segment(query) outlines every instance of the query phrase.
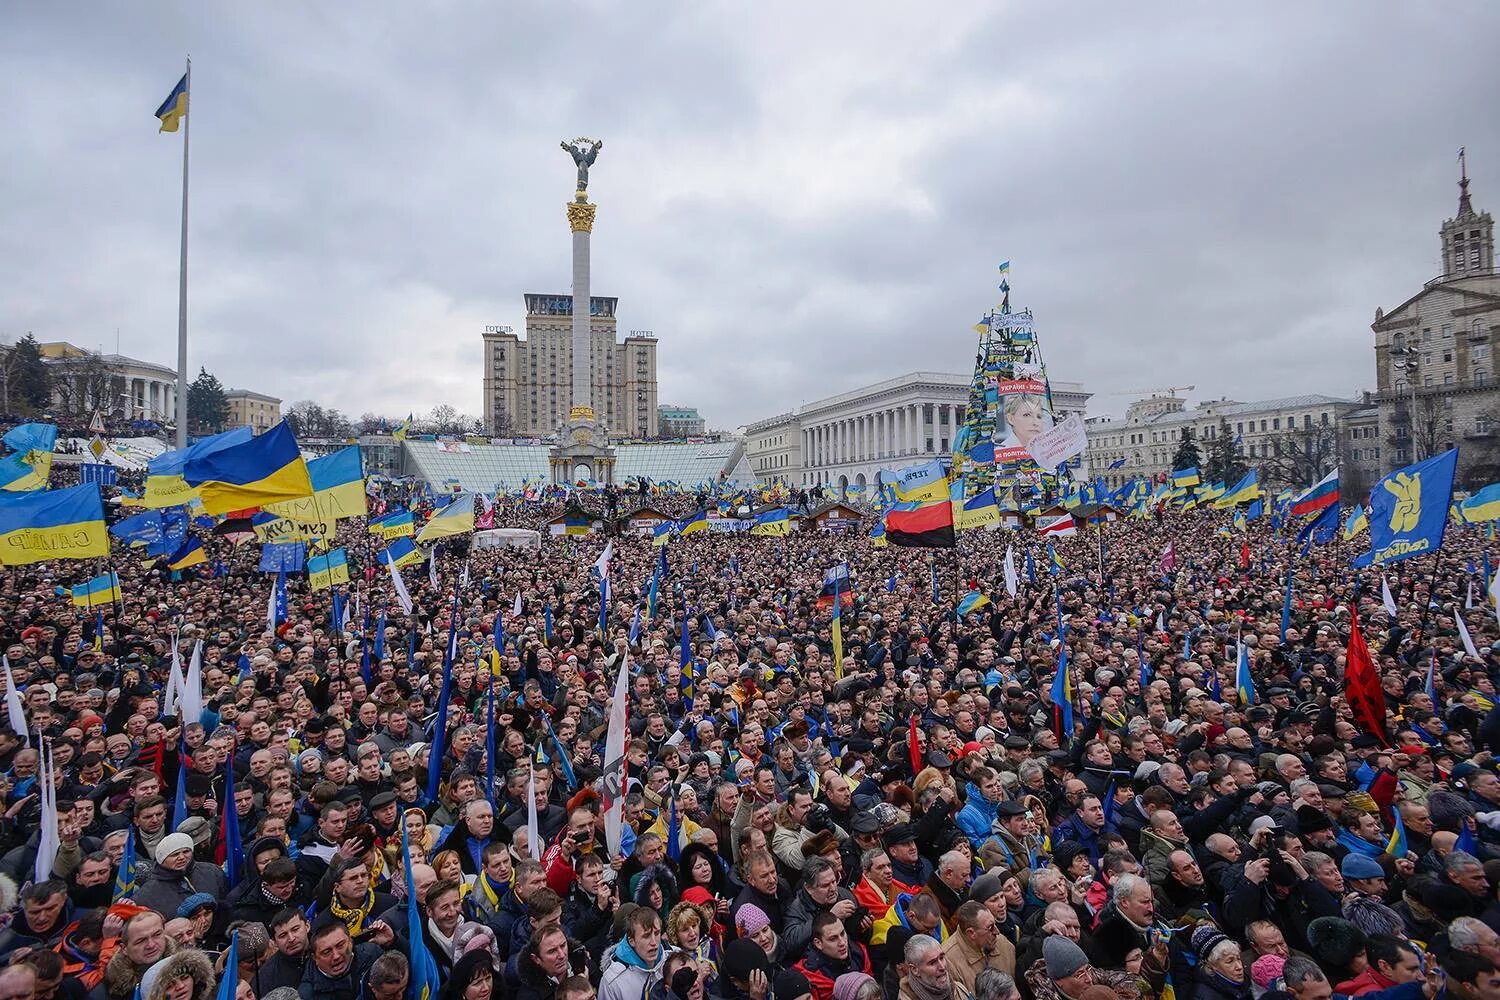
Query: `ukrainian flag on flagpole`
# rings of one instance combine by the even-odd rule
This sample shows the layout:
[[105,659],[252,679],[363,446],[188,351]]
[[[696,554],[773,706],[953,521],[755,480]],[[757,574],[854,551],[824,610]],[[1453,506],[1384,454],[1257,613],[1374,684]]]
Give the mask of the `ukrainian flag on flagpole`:
[[684,535],[698,531],[707,530],[707,518],[706,511],[700,510],[690,517],[678,522],[677,531],[678,535]]
[[1343,531],[1344,540],[1352,540],[1368,528],[1368,515],[1363,505],[1356,505],[1345,525]]
[[1500,482],[1486,486],[1462,501],[1459,506],[1464,519],[1470,523],[1480,523],[1500,519]]
[[178,132],[180,120],[188,113],[188,76],[184,74],[167,98],[156,111],[155,116],[161,121],[159,132]]
[[0,565],[19,565],[58,559],[78,559],[108,557],[109,541],[98,484],[91,483],[75,487],[0,498]]
[[91,579],[85,583],[71,588],[71,598],[74,605],[84,607],[107,604],[120,600],[122,596],[117,575],[111,572]]
[[1399,807],[1393,805],[1392,809],[1393,821],[1393,830],[1383,851],[1398,859],[1406,857],[1409,852],[1408,842],[1403,822],[1400,815]]
[[207,561],[207,556],[200,540],[195,537],[190,537],[183,544],[167,561],[167,568],[174,571],[181,570]]
[[474,495],[470,493],[461,494],[445,507],[434,513],[417,536],[417,541],[422,542],[472,532],[474,528]]
[[421,563],[424,559],[423,554],[409,537],[401,537],[392,542],[389,546],[378,555],[378,560],[383,564],[393,563],[397,567]]
[[1180,470],[1175,470],[1172,474],[1172,485],[1178,487],[1188,487],[1198,485],[1200,481],[1199,471],[1195,466]]
[[315,556],[308,559],[306,566],[311,590],[322,590],[338,584],[348,584],[350,580],[347,565],[346,552],[345,548],[336,548],[324,556]]
[[963,596],[957,605],[957,613],[959,617],[963,617],[985,606],[990,603],[990,599],[978,591],[970,591]]
[[200,491],[204,514],[221,514],[278,501],[296,499],[312,495],[313,489],[309,472],[289,424],[284,420],[274,427],[246,442],[200,457],[190,457],[183,468],[184,482]]
[[413,416],[410,412],[408,417],[392,431],[392,437],[399,442],[404,441],[410,432],[413,424]]

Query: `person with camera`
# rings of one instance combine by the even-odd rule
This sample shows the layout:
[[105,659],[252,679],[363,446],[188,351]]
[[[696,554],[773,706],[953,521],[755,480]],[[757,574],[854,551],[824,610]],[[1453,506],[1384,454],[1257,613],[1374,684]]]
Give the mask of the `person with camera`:
[[1224,926],[1242,937],[1246,927],[1254,920],[1268,920],[1281,928],[1291,949],[1307,952],[1309,948],[1306,933],[1308,925],[1318,917],[1342,917],[1339,901],[1287,851],[1276,846],[1278,829],[1267,825],[1251,837],[1251,847],[1256,854],[1244,864],[1243,878],[1226,892],[1223,917]]

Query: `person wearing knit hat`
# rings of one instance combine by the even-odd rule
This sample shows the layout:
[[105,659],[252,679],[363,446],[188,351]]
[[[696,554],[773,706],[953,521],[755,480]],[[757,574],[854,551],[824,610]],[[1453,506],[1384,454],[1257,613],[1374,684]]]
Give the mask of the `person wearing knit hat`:
[[224,871],[212,863],[194,861],[194,842],[187,833],[176,832],[164,836],[154,850],[155,867],[139,879],[139,885],[133,897],[135,903],[160,913],[164,919],[173,919],[182,905],[195,894],[204,893],[215,899],[223,899],[229,890]]
[[849,972],[841,975],[835,980],[832,995],[832,1000],[859,1000],[860,992],[868,984],[879,989],[877,981],[869,975],[857,972]]
[[1337,982],[1349,978],[1353,961],[1362,954],[1367,939],[1365,934],[1349,921],[1341,917],[1319,917],[1310,922],[1307,929],[1307,937],[1311,954],[1326,971],[1330,972],[1330,982]]
[[1259,990],[1264,991],[1272,989],[1274,983],[1281,979],[1286,959],[1282,955],[1272,954],[1267,954],[1259,957],[1251,964],[1251,980]]
[[736,914],[735,921],[739,935],[745,937],[751,937],[762,928],[769,925],[770,921],[767,915],[760,907],[753,903],[745,903]]
[[1069,938],[1058,934],[1048,935],[1043,943],[1042,954],[1048,978],[1058,981],[1077,976],[1079,972],[1089,966],[1088,958],[1081,947]]
[[[180,851],[189,851],[189,860],[194,847],[194,841],[190,834],[183,832],[174,832],[163,837],[157,845],[153,855],[157,865],[167,865],[170,856]],[[189,862],[185,861],[181,864],[176,866],[179,871]]]
[[778,1000],[811,1000],[813,988],[808,978],[795,968],[783,968],[774,976],[772,995]]

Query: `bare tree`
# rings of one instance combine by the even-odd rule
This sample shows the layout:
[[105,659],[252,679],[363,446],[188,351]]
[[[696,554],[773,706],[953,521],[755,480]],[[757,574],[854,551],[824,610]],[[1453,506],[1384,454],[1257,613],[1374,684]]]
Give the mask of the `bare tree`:
[[1392,432],[1385,442],[1399,461],[1403,454],[1407,463],[1427,458],[1453,446],[1453,435],[1451,402],[1436,392],[1423,392],[1419,389],[1415,400],[1404,393],[1396,401]]
[[87,420],[97,411],[112,414],[128,415],[119,398],[114,395],[114,382],[117,372],[95,352],[71,359],[55,373],[55,379],[60,411],[67,416]]
[[1290,429],[1271,438],[1265,446],[1266,454],[1258,460],[1263,483],[1268,486],[1302,487],[1316,482],[1338,465],[1341,455],[1341,440],[1336,425],[1320,425]]

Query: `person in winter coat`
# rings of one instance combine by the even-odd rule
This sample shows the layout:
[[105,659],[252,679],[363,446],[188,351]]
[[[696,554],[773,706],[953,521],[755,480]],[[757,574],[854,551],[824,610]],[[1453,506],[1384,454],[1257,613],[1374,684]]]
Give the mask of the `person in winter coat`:
[[355,945],[343,921],[327,916],[314,930],[310,939],[312,956],[298,990],[301,1000],[355,1000],[360,995],[365,977],[370,967],[396,939],[388,927],[381,927],[371,939]]
[[161,839],[155,850],[156,864],[133,895],[136,903],[154,910],[169,919],[175,916],[179,907],[190,896],[204,891],[218,900],[227,893],[227,882],[223,871],[214,865],[193,860],[193,841],[187,834],[173,833]]
[[641,1000],[660,978],[665,959],[665,950],[662,946],[662,921],[655,911],[645,907],[638,907],[627,916],[625,935],[615,948],[606,955],[607,964],[602,973],[598,989],[599,1000]]
[[960,906],[958,912],[958,929],[942,946],[950,978],[970,992],[974,992],[974,984],[980,970],[992,968],[1013,976],[1015,972],[1016,953],[1013,944],[999,933],[998,925],[992,913],[981,903],[970,899]]
[[1195,974],[1195,1000],[1250,1000],[1252,994],[1243,964],[1239,945],[1228,938],[1211,925],[1201,925],[1192,935],[1193,950],[1199,955]]
[[873,923],[867,911],[858,904],[851,892],[839,885],[837,865],[825,858],[817,857],[809,859],[803,870],[800,886],[796,896],[786,910],[781,936],[786,940],[788,954],[800,955],[810,944],[814,919],[819,913],[830,912],[844,922],[849,939],[857,941],[866,936]]
[[571,940],[562,928],[553,925],[544,927],[532,936],[524,952],[512,958],[507,969],[507,980],[513,981],[513,1000],[555,1000],[559,985],[573,975],[585,974],[590,965],[589,953],[578,942]]
[[164,957],[172,955],[177,949],[176,942],[165,935],[165,919],[156,911],[146,910],[128,918],[121,932],[119,946],[106,964],[102,981],[89,993],[89,1000],[130,1000],[146,971]]
[[975,852],[990,838],[1002,792],[1000,777],[996,772],[985,766],[978,766],[971,774],[971,779],[966,788],[967,801],[954,820],[967,837]]
[[817,913],[812,922],[812,939],[806,958],[792,967],[808,979],[815,1000],[832,1000],[835,981],[842,975],[852,972],[871,974],[871,964],[867,950],[857,941],[851,941],[842,920],[830,910]]
[[140,981],[140,995],[143,1000],[165,1000],[169,995],[175,993],[174,987],[181,981],[188,980],[193,984],[190,1000],[212,1000],[216,990],[216,980],[212,963],[207,955],[197,949],[183,949],[156,962],[145,972]]
[[72,909],[68,899],[66,883],[55,879],[30,885],[21,896],[19,911],[0,934],[0,961],[20,948],[52,947],[61,939],[66,929],[72,922]]

